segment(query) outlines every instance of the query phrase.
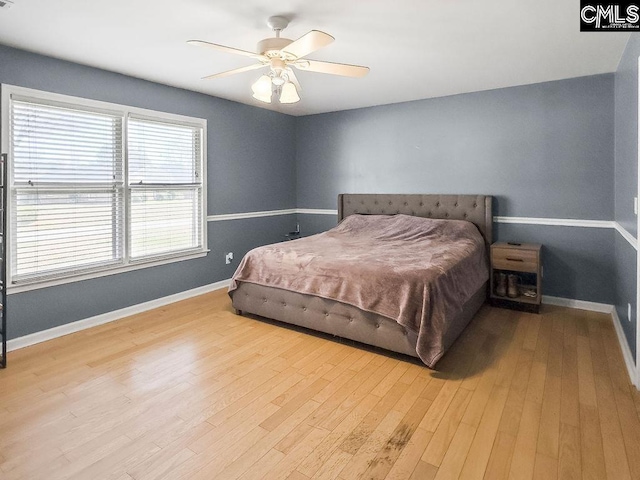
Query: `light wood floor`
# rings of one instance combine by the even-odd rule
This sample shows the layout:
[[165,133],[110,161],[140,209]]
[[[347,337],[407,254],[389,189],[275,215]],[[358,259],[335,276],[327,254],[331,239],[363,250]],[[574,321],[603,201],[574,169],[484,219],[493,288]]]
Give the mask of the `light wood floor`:
[[233,314],[226,293],[216,292],[11,353],[8,370],[0,371],[0,479],[13,479],[245,479],[447,479],[554,478],[615,479],[640,478],[640,397],[630,385],[609,316],[546,306],[541,316],[484,307],[435,372],[412,362]]

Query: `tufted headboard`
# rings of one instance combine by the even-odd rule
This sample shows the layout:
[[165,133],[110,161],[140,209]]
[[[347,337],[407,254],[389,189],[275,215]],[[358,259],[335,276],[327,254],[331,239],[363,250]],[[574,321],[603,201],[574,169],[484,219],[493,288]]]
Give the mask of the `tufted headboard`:
[[352,214],[403,214],[429,218],[459,220],[466,220],[475,223],[489,246],[492,242],[492,196],[486,195],[449,195],[427,194],[339,194],[338,199],[338,221]]

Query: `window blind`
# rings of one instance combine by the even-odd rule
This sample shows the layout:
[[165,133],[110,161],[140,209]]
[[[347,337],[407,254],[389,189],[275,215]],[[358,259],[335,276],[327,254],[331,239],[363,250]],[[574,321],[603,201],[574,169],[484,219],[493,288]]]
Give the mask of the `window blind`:
[[202,221],[201,128],[142,119],[130,118],[128,122],[128,144],[130,223],[129,239],[131,260],[135,260],[162,255],[168,255],[202,248]]
[[11,251],[11,270],[13,282],[65,275],[121,263],[124,256],[122,237],[124,218],[122,128],[122,116],[26,101],[12,100],[10,109],[11,125],[10,135],[12,184]]
[[10,86],[3,87],[3,135],[8,134],[9,158],[9,282],[27,289],[34,284],[79,276],[87,278],[97,275],[187,258],[206,253],[206,239],[204,203],[206,186],[203,182],[206,120],[58,95]]

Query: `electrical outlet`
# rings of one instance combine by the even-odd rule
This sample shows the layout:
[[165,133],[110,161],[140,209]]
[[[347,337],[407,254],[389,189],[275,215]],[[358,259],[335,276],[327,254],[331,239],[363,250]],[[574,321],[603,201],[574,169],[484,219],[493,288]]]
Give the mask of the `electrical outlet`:
[[632,304],[628,303],[628,316],[627,314],[628,321],[631,321],[631,305]]
[[231,263],[233,259],[233,252],[227,252],[229,253],[225,253],[225,264],[231,264]]
[[634,214],[637,215],[638,215],[638,197],[634,197]]

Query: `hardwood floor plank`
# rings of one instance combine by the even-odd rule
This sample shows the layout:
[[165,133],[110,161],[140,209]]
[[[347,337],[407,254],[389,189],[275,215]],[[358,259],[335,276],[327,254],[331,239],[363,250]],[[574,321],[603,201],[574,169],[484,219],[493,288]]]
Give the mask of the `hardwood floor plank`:
[[577,343],[578,384],[579,402],[586,405],[597,406],[596,394],[593,369],[590,347],[588,338],[578,335]]
[[474,427],[465,423],[460,423],[455,435],[441,465],[438,470],[434,480],[450,480],[459,479],[468,452],[476,432]]
[[578,336],[582,336],[586,338],[589,336],[588,324],[587,323],[587,318],[590,312],[585,311],[587,310],[576,309],[572,313],[576,320],[576,333]]
[[409,443],[413,437],[423,416],[431,404],[430,400],[423,398],[418,398],[407,412],[386,442],[384,446],[369,463],[368,467],[363,476],[367,478],[378,479],[385,479],[397,460]]
[[485,410],[476,432],[468,453],[461,473],[461,477],[467,479],[483,479],[491,453],[492,448],[497,434],[500,420],[508,393],[508,389],[504,387],[497,387],[491,392],[492,400]]
[[271,449],[242,474],[239,478],[241,480],[257,480],[261,478],[266,470],[272,468],[282,460],[285,454],[275,449]]
[[542,404],[532,401],[526,400],[524,406],[512,459],[511,464],[509,477],[525,479],[532,478],[535,463],[537,440]]
[[[159,451],[161,449],[152,442],[141,440],[133,441],[114,452],[110,455],[101,459],[68,478],[80,480],[90,478],[113,478],[125,474],[130,467],[144,461]],[[108,472],[108,476],[104,476],[104,472]]]
[[279,441],[274,447],[274,449],[286,454],[290,453],[300,441],[302,441],[315,427],[309,424],[307,419],[299,424],[288,434]]
[[438,378],[432,375],[429,382],[427,386],[422,394],[424,397],[434,401],[437,397],[442,387],[446,384],[446,380],[442,378]]
[[[377,396],[370,394],[362,400],[362,402],[352,410],[349,414],[333,431],[329,432],[315,448],[307,454],[295,468],[301,472],[313,476],[319,469],[326,460],[341,444],[347,437],[370,413],[380,400]],[[367,438],[363,438],[363,441]]]
[[379,397],[384,397],[389,391],[399,380],[406,372],[408,369],[408,364],[401,362],[396,362],[392,369],[385,377],[370,393]]
[[131,476],[137,480],[149,480],[166,476],[170,476],[173,470],[196,454],[191,450],[187,446],[192,440],[211,430],[211,426],[205,422],[188,431],[183,435],[170,442],[166,446],[143,462],[139,463],[131,468],[127,471]]
[[314,397],[314,395],[331,383],[324,379],[319,379],[290,401],[283,405],[272,415],[263,421],[260,425],[263,428],[270,431],[274,429],[296,411],[303,405]]
[[413,435],[392,466],[384,480],[405,480],[411,477],[419,462],[426,446],[432,437],[433,433],[423,429],[417,428]]
[[243,451],[240,449],[234,449],[234,458],[223,466],[221,463],[219,469],[203,468],[195,475],[190,476],[190,480],[195,480],[199,479],[206,480],[217,474],[220,478],[232,480],[237,478],[276,445],[281,439],[310,414],[319,407],[318,403],[312,400],[308,400],[289,415],[281,419],[282,421],[276,426]]
[[[428,386],[429,380],[427,379],[416,379],[403,394],[397,402],[393,405],[392,409],[400,413],[405,414],[412,408],[418,398],[425,400],[426,408],[429,408],[432,403],[432,401],[425,397],[424,394]],[[421,420],[424,416],[421,416]]]
[[[284,456],[282,460],[273,467],[264,471],[262,478],[266,480],[284,480],[294,473],[303,460],[309,456],[323,441],[330,433],[323,429],[318,429],[314,427],[291,451]],[[319,462],[320,467],[323,462]],[[305,475],[304,478],[310,478]],[[303,473],[296,472],[300,475]]]
[[558,466],[558,474],[559,478],[569,480],[582,478],[581,449],[581,442],[579,429],[573,426],[566,424],[561,424],[560,431],[559,453]]
[[187,448],[185,448],[170,456],[164,456],[163,451],[157,452],[161,455],[156,454],[154,457],[158,457],[162,459],[156,463],[150,468],[143,470],[143,472],[137,476],[133,474],[127,474],[132,478],[136,480],[154,480],[160,478],[171,478],[172,472],[178,467],[195,455],[195,453]]
[[561,377],[549,374],[546,377],[539,431],[537,445],[537,452],[544,455],[557,459],[558,458],[560,427],[561,391]]
[[583,477],[584,480],[594,480],[606,478],[606,471],[600,425],[598,411],[596,407],[580,404],[580,411],[581,456]]
[[577,343],[574,338],[567,339],[568,335],[566,332],[562,344],[562,375],[561,408],[560,418],[561,422],[577,427],[580,427],[580,411],[577,354]]
[[[332,480],[338,477],[338,476],[352,458],[352,455],[345,452],[337,448],[330,457],[326,461],[314,476],[313,479],[324,480]],[[370,478],[376,478],[375,476]]]
[[553,480],[566,477],[558,477],[558,460],[543,454],[537,452],[535,461],[533,477],[534,480]]
[[[61,450],[56,447],[41,453],[36,459],[27,453],[18,457],[6,456],[0,468],[1,478],[27,478],[36,474],[34,472],[42,471],[46,467],[55,465],[55,469],[59,470],[71,465],[70,459],[66,458]],[[130,439],[126,438],[126,442],[129,443]]]
[[472,368],[465,375],[459,388],[464,388],[470,390],[475,390],[489,368],[497,344],[499,340],[498,335],[489,334],[483,331],[483,334],[478,336],[478,341],[482,341],[477,349],[477,353],[473,359]]
[[425,462],[421,461],[417,465],[409,480],[433,480],[437,476],[438,468]]
[[287,478],[287,480],[309,480],[309,477],[297,471],[293,471]]
[[533,361],[533,351],[522,349],[518,358],[513,380],[509,388],[509,392],[499,427],[499,430],[515,437],[517,436],[527,391],[529,379]]
[[551,317],[543,312],[541,315],[532,315],[538,318],[540,325],[538,331],[538,336],[535,348],[534,358],[534,362],[538,362],[547,364],[549,352],[553,323]]
[[38,461],[21,464],[21,466],[8,472],[2,472],[2,480],[18,480],[29,479],[48,478],[48,472],[52,470],[58,470],[68,465],[69,461],[62,455],[54,458],[50,458],[44,463]]
[[[322,404],[335,398],[337,392],[346,390],[350,388],[355,388],[353,385],[366,374],[375,371],[375,366],[371,365],[364,369],[364,373],[346,367],[342,369],[340,373],[331,380],[328,379],[326,374],[322,376],[322,379],[329,381],[326,388],[324,388],[317,392],[313,397],[314,400]],[[336,367],[329,372],[337,369]],[[349,393],[352,390],[348,390]]]
[[523,315],[516,315],[512,317],[514,322],[512,329],[513,331],[509,338],[506,352],[502,357],[498,359],[500,363],[496,380],[496,386],[508,387],[510,386],[518,366],[518,361],[523,351],[523,346],[527,328],[527,324]]
[[173,470],[169,478],[185,480],[196,478],[213,478],[228,465],[234,461],[241,455],[266,436],[269,432],[256,425],[244,435],[234,441],[220,442],[206,449],[182,463]]
[[563,370],[563,336],[557,332],[552,330],[551,334],[547,366],[547,374],[561,378]]
[[[428,431],[435,432],[449,408],[459,390],[459,382],[452,382],[446,382],[432,403],[420,425],[424,429]],[[471,396],[469,390],[463,389],[465,393],[461,395],[466,398]]]
[[491,362],[492,355],[496,350],[497,338],[491,349],[492,354],[489,355],[488,363],[479,381],[461,421],[472,426],[477,427],[488,402],[495,383],[497,378],[498,369],[496,364]]
[[484,478],[488,480],[499,480],[508,478],[514,449],[516,441],[516,437],[508,433],[502,431],[498,431],[494,442],[492,446],[491,454],[489,459],[485,473]]
[[546,364],[541,362],[532,362],[528,386],[526,396],[526,400],[534,402],[541,403],[543,397],[544,387],[546,379]]
[[630,388],[636,409],[639,419],[640,417],[640,391]]
[[421,458],[422,460],[435,466],[439,467],[452,439],[465,412],[471,398],[471,391],[462,388],[457,390],[456,394],[435,431],[430,441]]
[[382,379],[391,370],[393,362],[386,358],[382,365],[373,365],[363,368],[349,383],[337,391],[332,393],[330,398],[327,398],[321,406],[314,414],[308,423],[329,430],[333,430],[348,414]]
[[341,443],[339,448],[353,455],[355,455],[362,445],[377,427],[387,414],[397,403],[409,387],[408,385],[398,381],[395,387],[389,393],[379,400],[373,408]]
[[531,319],[528,323],[527,333],[525,338],[523,347],[524,349],[534,351],[536,348],[541,322],[540,317],[536,316]]
[[340,473],[340,476],[349,479],[358,478],[363,475],[372,460],[391,438],[394,432],[402,420],[405,415],[394,410],[391,410],[385,417],[353,456],[349,462]]

